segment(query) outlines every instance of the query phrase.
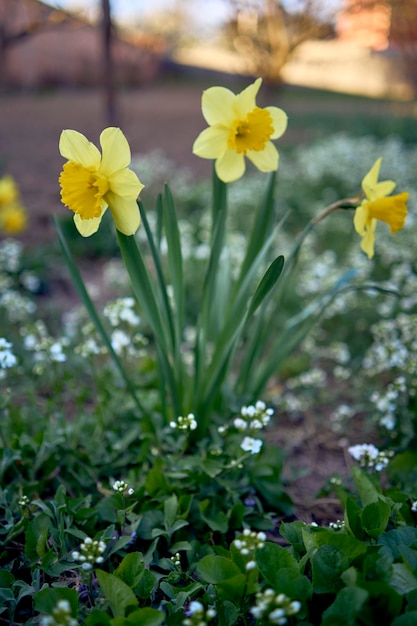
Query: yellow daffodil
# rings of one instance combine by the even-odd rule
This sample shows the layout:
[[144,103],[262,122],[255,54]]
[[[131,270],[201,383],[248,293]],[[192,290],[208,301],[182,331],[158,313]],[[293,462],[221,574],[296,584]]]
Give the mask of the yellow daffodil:
[[7,174],[0,179],[0,209],[4,206],[17,201],[19,197],[19,192],[18,188],[14,179],[11,175]]
[[256,97],[262,83],[260,78],[237,95],[224,87],[213,87],[203,91],[202,102],[202,113],[210,127],[201,132],[195,141],[193,147],[193,153],[203,158],[216,159],[215,167],[218,177],[225,182],[235,181],[241,177],[245,170],[245,155],[262,173],[277,170],[279,159],[278,151],[271,140],[279,138],[285,131],[287,126],[287,116],[284,111],[276,107],[259,108],[256,104]]
[[361,203],[356,209],[354,219],[354,226],[357,233],[362,237],[361,248],[367,254],[369,258],[373,258],[374,252],[375,231],[377,220],[384,221],[389,225],[391,234],[403,228],[407,213],[407,208],[406,204],[409,194],[405,192],[394,196],[388,196],[396,188],[396,182],[389,180],[378,182],[379,174],[382,158],[379,158],[362,180],[362,188],[366,196]]
[[0,228],[6,235],[15,235],[24,231],[27,225],[27,215],[25,209],[20,204],[14,203],[10,203],[7,207],[0,209]]
[[61,134],[59,145],[61,155],[69,161],[64,164],[59,180],[61,188],[61,201],[75,213],[74,218],[75,225],[82,236],[89,236],[96,232],[105,211],[109,207],[117,229],[125,235],[133,235],[139,227],[140,215],[137,203],[137,198],[143,186],[134,172],[128,168],[131,161],[130,147],[120,128],[108,127],[100,134],[102,152],[82,134],[73,130],[64,130]]

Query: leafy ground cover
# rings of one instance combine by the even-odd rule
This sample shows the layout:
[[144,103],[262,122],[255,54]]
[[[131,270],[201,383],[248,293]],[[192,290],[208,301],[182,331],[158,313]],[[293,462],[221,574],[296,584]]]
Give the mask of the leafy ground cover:
[[[378,231],[375,260],[371,262],[359,251],[359,239],[345,210],[333,214],[314,228],[305,240],[279,313],[268,325],[270,335],[294,338],[291,331],[320,311],[320,320],[301,343],[278,362],[263,397],[228,394],[229,404],[217,408],[203,438],[195,438],[198,415],[173,415],[164,422],[157,363],[148,320],[132,296],[110,223],[101,228],[88,251],[69,221],[60,220],[60,227],[74,257],[82,259],[80,270],[95,281],[90,289],[115,353],[140,391],[140,408],[127,392],[121,372],[83,308],[73,304],[60,311],[41,295],[48,288],[51,268],[64,265],[60,251],[52,245],[41,259],[35,251],[7,238],[1,244],[1,398],[1,621],[12,624],[185,624],[274,624],[320,625],[388,623],[397,626],[415,624],[417,609],[415,442],[416,337],[415,192],[416,150],[397,136],[384,137],[338,134],[284,151],[276,184],[276,218],[281,224],[270,244],[274,254],[288,257],[302,226],[329,204],[356,193],[363,176],[378,156],[383,158],[382,178],[391,178],[410,193],[407,228],[394,236]],[[149,226],[158,243],[165,272],[171,243],[161,235],[156,198],[165,180],[170,180],[179,218],[188,319],[182,351],[184,357],[193,341],[193,319],[200,306],[201,275],[209,260],[211,186],[156,152],[136,158],[133,165],[147,185],[143,199]],[[230,186],[226,255],[221,260],[232,276],[244,261],[253,213],[265,191],[265,177],[254,174]],[[308,502],[320,501],[322,509],[315,522],[302,503],[311,487],[309,462],[320,454],[310,440],[308,462],[298,463],[311,436],[317,443],[325,425],[349,461],[332,467]],[[139,229],[138,244],[149,264],[153,254],[144,228]],[[90,274],[93,256],[100,258],[99,269]]]

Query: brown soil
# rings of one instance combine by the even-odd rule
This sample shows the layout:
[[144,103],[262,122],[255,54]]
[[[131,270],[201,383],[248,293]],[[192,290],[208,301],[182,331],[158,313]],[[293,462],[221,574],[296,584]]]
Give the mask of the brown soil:
[[[59,156],[58,143],[61,130],[67,128],[79,130],[96,143],[102,128],[106,126],[102,98],[97,92],[59,92],[47,94],[4,95],[0,101],[0,164],[5,172],[11,173],[19,183],[24,203],[29,213],[30,227],[22,238],[30,247],[56,239],[52,216],[65,210],[60,201],[57,179],[64,160]],[[197,177],[209,177],[212,163],[193,157],[191,147],[194,139],[205,126],[200,107],[202,87],[198,85],[169,83],[162,85],[152,85],[140,90],[120,94],[118,100],[119,124],[127,136],[133,153],[145,153],[159,148],[179,166],[191,167]],[[321,522],[337,518],[342,514],[337,500],[325,498],[317,499],[315,494],[332,474],[347,475],[349,463],[346,453],[347,442],[334,434],[322,418],[318,427],[313,415],[306,415],[296,424],[286,420],[271,435],[271,439],[289,451],[288,473],[297,472],[302,475],[291,483],[291,493],[297,505],[298,514],[303,520]],[[309,100],[307,91],[306,100],[286,101],[285,92],[275,101],[289,113],[301,107],[323,111],[325,106],[332,107],[331,101]],[[366,110],[374,110],[376,114],[396,108],[398,113],[408,112],[409,105],[370,102]],[[290,128],[284,140],[288,143],[303,140],[307,137]],[[349,443],[361,441],[352,431],[349,435]],[[345,105],[351,113],[351,102]]]

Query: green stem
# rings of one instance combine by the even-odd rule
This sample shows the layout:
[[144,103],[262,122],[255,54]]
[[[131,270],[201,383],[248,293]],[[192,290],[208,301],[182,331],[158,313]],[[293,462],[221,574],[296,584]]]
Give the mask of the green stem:
[[61,248],[68,267],[73,284],[93,323],[102,340],[109,352],[126,385],[127,388],[138,409],[143,417],[146,413],[145,409],[136,394],[135,389],[120,360],[111,343],[110,339],[91,299],[86,288],[78,267],[75,263],[66,241],[58,220],[54,218]]

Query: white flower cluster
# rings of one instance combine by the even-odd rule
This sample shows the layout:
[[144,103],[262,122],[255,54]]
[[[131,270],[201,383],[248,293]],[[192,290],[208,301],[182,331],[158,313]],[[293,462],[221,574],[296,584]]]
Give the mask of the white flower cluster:
[[207,622],[213,620],[216,616],[216,612],[212,607],[206,610],[201,602],[197,601],[191,601],[186,612],[186,618],[182,621],[183,626],[207,626]]
[[22,263],[23,244],[20,241],[8,238],[1,242],[0,243],[0,266],[5,272],[14,273],[18,272],[21,267]]
[[134,489],[130,487],[128,483],[123,480],[115,480],[112,486],[113,490],[119,493],[127,493],[127,495],[133,495],[134,491]]
[[398,376],[395,380],[388,384],[384,392],[374,391],[371,396],[371,401],[375,406],[380,416],[379,422],[381,426],[390,431],[394,430],[396,426],[398,409],[404,399],[406,402],[407,390],[407,386],[405,376]]
[[364,368],[368,370],[369,375],[375,375],[388,370],[395,369],[400,370],[403,375],[407,374],[415,378],[417,370],[417,314],[407,314],[401,313],[394,319],[384,320],[376,324],[372,327],[372,332],[374,341],[364,360]]
[[180,552],[176,552],[173,556],[170,557],[170,559],[174,566],[179,567],[181,566]]
[[93,568],[94,563],[99,564],[104,562],[103,554],[106,548],[106,544],[102,541],[94,540],[88,537],[87,536],[80,545],[80,551],[73,551],[71,555],[74,560],[80,562],[83,570],[88,571]]
[[[17,363],[17,359],[11,350],[12,348],[12,344],[4,338],[0,338],[0,370],[5,370],[14,367]],[[0,378],[2,373],[4,372],[0,372]]]
[[264,532],[256,532],[249,529],[244,529],[243,533],[233,541],[233,544],[239,552],[246,560],[245,568],[247,572],[255,569],[256,565],[255,556],[255,552],[257,549],[261,549],[265,546],[266,536]]
[[354,459],[360,463],[361,467],[372,470],[381,471],[386,468],[392,455],[392,452],[381,451],[373,444],[357,444],[348,448],[348,452]]
[[292,601],[289,597],[282,593],[277,594],[273,589],[268,588],[261,592],[256,593],[256,606],[251,608],[250,611],[255,619],[262,619],[270,623],[281,626],[287,623],[289,617],[296,615],[301,610],[301,603],[296,600]]
[[56,607],[52,610],[52,614],[48,616],[42,618],[41,622],[41,626],[78,626],[78,621],[72,617],[72,613],[70,603],[66,599],[62,599],[57,602]]
[[336,531],[343,530],[345,529],[345,522],[342,520],[337,520],[333,522],[330,522],[329,524],[329,528]]
[[113,327],[117,327],[123,322],[130,326],[138,326],[140,319],[135,310],[136,304],[134,298],[130,297],[125,297],[123,298],[119,298],[106,304],[103,310],[103,313]]
[[21,334],[23,338],[23,345],[26,350],[32,353],[35,364],[33,370],[35,374],[42,375],[45,371],[48,365],[52,363],[64,363],[67,359],[65,349],[70,341],[66,338],[56,339],[50,336],[44,322],[38,319],[35,323],[21,327]]
[[266,407],[266,403],[260,400],[253,405],[243,406],[240,411],[240,416],[233,419],[232,423],[218,428],[218,432],[223,435],[227,433],[230,427],[234,428],[241,433],[245,433],[245,436],[240,445],[241,449],[252,454],[256,454],[260,452],[263,444],[263,440],[253,436],[268,425],[275,410]]
[[179,416],[176,421],[171,421],[169,425],[173,429],[177,429],[186,431],[189,430],[195,430],[197,427],[197,422],[194,414],[190,413],[186,417]]

